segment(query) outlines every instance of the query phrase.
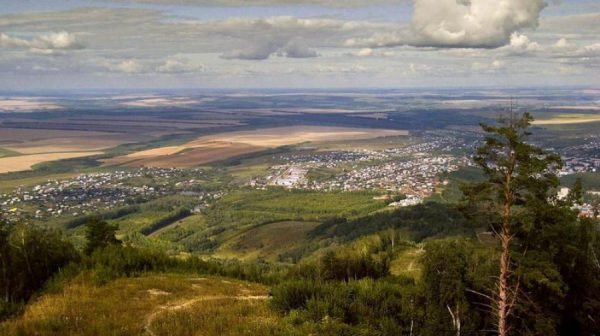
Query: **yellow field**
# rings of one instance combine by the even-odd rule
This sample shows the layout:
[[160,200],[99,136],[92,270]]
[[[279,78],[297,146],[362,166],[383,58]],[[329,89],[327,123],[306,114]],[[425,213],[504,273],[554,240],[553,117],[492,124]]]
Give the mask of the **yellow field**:
[[600,106],[591,106],[588,105],[584,106],[559,106],[549,107],[552,109],[559,109],[578,110],[583,110],[600,111]]
[[166,167],[166,168],[173,167],[183,168],[192,167],[212,162],[224,160],[232,157],[264,150],[264,148],[252,146],[240,143],[231,143],[219,141],[211,141],[201,142],[195,141],[186,145],[158,148],[134,153],[109,159],[104,161],[105,166],[123,165],[132,167],[139,166]]
[[67,153],[56,153],[40,154],[28,155],[4,158],[0,158],[0,173],[12,172],[30,170],[32,166],[40,163],[64,159],[82,157],[102,154],[102,152],[69,152]]
[[38,98],[22,97],[13,97],[8,99],[4,98],[0,98],[0,111],[5,111],[16,112],[36,110],[55,110],[61,108],[60,106],[51,102],[45,101]]
[[534,120],[533,125],[550,125],[571,124],[584,123],[595,122],[600,121],[600,115],[592,114],[563,114],[561,115],[557,115],[552,118],[548,119],[542,119]]
[[196,141],[212,140],[217,141],[236,142],[263,147],[275,147],[300,143],[305,142],[323,142],[349,140],[369,139],[388,136],[408,135],[408,131],[359,128],[337,127],[307,126],[294,126],[292,127],[285,127],[271,128],[248,131],[230,132],[203,137]]
[[147,150],[109,159],[104,162],[105,166],[123,165],[128,166],[182,167],[180,168],[191,167],[218,161],[241,155],[255,152],[270,148],[307,142],[316,142],[320,143],[336,141],[370,139],[388,136],[407,135],[408,131],[355,128],[307,126],[296,126],[294,127],[285,127],[271,128],[248,131],[229,132],[208,136],[204,136],[181,146],[172,146]]

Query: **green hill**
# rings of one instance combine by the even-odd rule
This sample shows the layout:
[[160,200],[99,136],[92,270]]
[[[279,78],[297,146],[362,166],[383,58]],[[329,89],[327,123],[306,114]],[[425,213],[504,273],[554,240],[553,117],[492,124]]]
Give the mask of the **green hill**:
[[169,273],[157,275],[148,275],[137,278],[121,278],[102,286],[94,286],[88,274],[81,275],[68,283],[62,293],[43,296],[27,307],[23,315],[0,325],[0,334],[5,335],[124,335],[262,335],[275,333],[282,327],[271,322],[277,320],[277,315],[267,308],[268,290],[265,286],[226,278],[212,277],[202,277]]

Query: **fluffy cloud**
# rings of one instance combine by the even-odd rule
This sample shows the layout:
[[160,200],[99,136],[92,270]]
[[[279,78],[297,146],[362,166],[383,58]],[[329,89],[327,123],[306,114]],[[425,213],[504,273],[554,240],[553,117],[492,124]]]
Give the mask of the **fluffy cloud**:
[[[227,59],[258,60],[266,60],[272,55],[276,55],[291,58],[311,58],[318,57],[318,54],[311,45],[327,45],[327,39],[338,34],[343,34],[343,29],[353,29],[345,26],[345,21],[326,19],[302,19],[291,17],[272,17],[260,19],[231,19],[212,23],[215,33],[227,37],[240,39],[246,44],[245,48],[228,51],[222,54],[220,58]],[[197,26],[204,28],[204,23]]]
[[130,59],[132,60],[124,60],[120,62],[107,64],[107,68],[112,71],[116,72],[129,73],[137,73],[145,71],[145,66],[138,60]]
[[516,32],[511,35],[509,44],[505,46],[498,49],[498,51],[505,53],[508,55],[524,55],[534,53],[542,50],[539,44],[531,41],[528,37],[522,34]]
[[358,53],[357,51],[356,56],[363,57],[365,57],[373,55],[373,49],[369,48],[362,48]]
[[537,28],[540,14],[546,5],[543,0],[414,0],[414,12],[409,29],[384,33],[378,32],[365,39],[350,39],[346,41],[346,46],[380,47],[388,47],[402,45],[410,45],[422,47],[479,48],[496,48],[506,44],[510,39],[512,34],[524,28]]
[[175,55],[162,59],[113,59],[99,58],[92,61],[93,65],[99,68],[109,70],[110,72],[126,74],[180,74],[202,72],[205,70],[204,65],[195,63],[180,55]]
[[449,47],[462,46],[492,48],[505,44],[513,33],[523,28],[537,28],[539,15],[546,6],[543,0],[415,0],[414,15],[411,22],[411,29],[417,37],[419,42],[424,45]]
[[12,36],[2,33],[0,35],[0,47],[29,49],[29,51],[33,53],[49,55],[54,54],[63,54],[67,50],[81,49],[83,47],[77,40],[76,36],[65,31],[56,33],[54,32],[47,34],[37,34],[33,39],[26,39]]

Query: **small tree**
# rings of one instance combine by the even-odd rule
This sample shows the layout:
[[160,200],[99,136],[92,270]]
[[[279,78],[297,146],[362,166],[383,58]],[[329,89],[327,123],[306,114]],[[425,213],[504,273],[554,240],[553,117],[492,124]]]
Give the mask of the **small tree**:
[[118,225],[114,224],[113,225],[109,224],[105,221],[94,218],[86,223],[87,227],[86,235],[87,243],[84,249],[84,251],[87,255],[91,255],[96,249],[103,248],[110,245],[115,244],[121,244],[121,241],[115,237],[116,232],[118,229]]
[[500,243],[499,274],[492,298],[497,318],[497,330],[499,335],[504,336],[509,332],[508,322],[519,299],[521,277],[515,272],[517,259],[512,257],[518,252],[520,257],[527,253],[528,246],[525,238],[534,225],[545,225],[535,221],[536,209],[542,204],[547,207],[551,189],[559,186],[559,181],[555,173],[556,168],[562,166],[560,157],[547,154],[540,148],[531,145],[527,141],[530,134],[527,130],[533,120],[532,116],[528,113],[518,116],[512,110],[509,115],[500,119],[497,126],[481,124],[483,130],[487,132],[484,145],[478,149],[475,161],[483,170],[488,180],[464,186],[463,191],[472,205],[476,204],[478,209],[482,211],[486,219],[491,221],[491,228]]

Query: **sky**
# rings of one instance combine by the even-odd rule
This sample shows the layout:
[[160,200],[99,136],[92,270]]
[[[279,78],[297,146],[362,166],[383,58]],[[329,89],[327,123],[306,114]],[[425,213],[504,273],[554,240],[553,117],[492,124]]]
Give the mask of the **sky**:
[[0,85],[3,90],[144,89],[208,88],[395,88],[569,86],[600,86],[600,0],[432,0],[23,0],[0,0]]

